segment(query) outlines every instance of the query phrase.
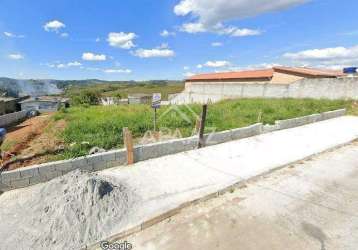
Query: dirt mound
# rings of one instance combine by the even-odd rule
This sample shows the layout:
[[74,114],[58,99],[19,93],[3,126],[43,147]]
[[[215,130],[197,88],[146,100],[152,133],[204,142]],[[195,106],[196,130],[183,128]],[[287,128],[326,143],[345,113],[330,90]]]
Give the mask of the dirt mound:
[[[0,237],[1,245],[7,249],[13,247],[15,241],[18,249],[23,249],[27,248],[36,249],[78,249],[86,245],[102,239],[110,235],[112,227],[121,222],[127,212],[131,202],[131,196],[126,187],[118,183],[114,183],[95,174],[79,171],[75,171],[60,178],[55,179],[44,185],[39,185],[29,194],[20,195],[19,197],[8,197],[6,202],[10,202],[10,204],[6,204],[0,212],[0,219],[1,223],[0,232]],[[5,200],[0,200],[1,207]]]

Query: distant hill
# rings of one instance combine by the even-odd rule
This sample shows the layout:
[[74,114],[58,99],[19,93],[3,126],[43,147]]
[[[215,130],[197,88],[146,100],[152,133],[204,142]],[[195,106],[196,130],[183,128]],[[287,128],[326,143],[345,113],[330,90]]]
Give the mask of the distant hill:
[[77,86],[82,86],[104,84],[122,84],[126,85],[133,84],[133,85],[138,84],[144,85],[149,84],[182,84],[182,81],[161,80],[141,81],[107,81],[95,79],[79,80],[64,80],[42,79],[30,79],[28,80],[7,78],[5,77],[0,77],[0,94],[14,97],[26,95],[36,96],[51,95],[61,94],[64,90],[70,87]]

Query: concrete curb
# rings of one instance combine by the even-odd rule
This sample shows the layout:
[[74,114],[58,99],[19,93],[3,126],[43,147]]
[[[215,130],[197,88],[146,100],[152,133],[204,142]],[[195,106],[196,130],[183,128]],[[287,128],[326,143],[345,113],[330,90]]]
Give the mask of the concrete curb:
[[[55,178],[63,175],[76,169],[80,169],[90,171],[98,171],[126,164],[126,152],[124,148],[119,150],[113,150],[93,155],[67,160],[47,163],[31,166],[10,171],[5,171],[0,173],[0,191],[7,191],[13,189],[21,188],[48,181]],[[338,117],[345,115],[346,111],[344,108],[340,110],[333,111],[280,121],[276,121],[275,125],[264,125],[260,123],[241,128],[224,131],[205,135],[206,145],[209,146],[250,137],[264,133],[291,128]],[[137,162],[172,154],[183,152],[196,149],[198,142],[198,137],[184,138],[138,146],[134,147],[134,161]]]
[[[182,204],[177,207],[150,219],[144,222],[139,225],[123,231],[108,238],[101,241],[107,241],[112,243],[118,241],[134,234],[142,231],[154,225],[172,217],[177,214],[178,214],[184,209],[189,207],[206,201],[211,199],[216,198],[227,193],[232,192],[237,189],[240,189],[246,187],[248,183],[252,183],[265,176],[274,172],[285,168],[291,165],[299,164],[300,162],[309,160],[318,155],[338,149],[350,144],[358,140],[356,139],[349,142],[338,145],[334,147],[308,156],[302,159],[282,165],[257,175],[249,178],[245,180],[241,180],[235,183],[217,191],[209,194],[202,197]],[[100,241],[82,249],[87,250],[93,250],[100,249],[99,245]]]

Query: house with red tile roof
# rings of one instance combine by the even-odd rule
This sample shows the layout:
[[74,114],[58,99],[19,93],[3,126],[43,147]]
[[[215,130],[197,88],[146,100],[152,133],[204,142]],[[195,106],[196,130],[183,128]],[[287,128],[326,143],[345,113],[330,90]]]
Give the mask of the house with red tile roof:
[[323,69],[319,69],[298,67],[279,67],[274,67],[270,69],[254,70],[215,73],[203,74],[195,75],[187,79],[186,78],[186,82],[215,82],[219,81],[224,82],[238,82],[257,83],[259,82],[277,84],[286,84],[295,82],[304,78],[335,78],[344,76],[343,71],[336,71]]
[[185,80],[185,90],[178,95],[171,97],[170,102],[174,104],[191,103],[216,102],[224,99],[239,98],[303,98],[354,99],[358,99],[358,77],[350,78],[341,71],[337,71],[326,69],[321,69],[301,67],[290,67],[278,66],[269,69],[251,70],[201,74],[195,75]]

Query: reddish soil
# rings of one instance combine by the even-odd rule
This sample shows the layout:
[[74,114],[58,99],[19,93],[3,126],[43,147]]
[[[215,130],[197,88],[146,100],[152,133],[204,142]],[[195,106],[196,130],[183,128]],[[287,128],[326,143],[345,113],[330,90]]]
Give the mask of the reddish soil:
[[[14,127],[9,129],[3,146],[5,152],[4,167],[9,170],[30,165],[46,162],[51,155],[51,152],[56,152],[62,143],[58,140],[56,134],[64,128],[65,123],[61,121],[56,123],[52,122],[51,118],[52,114],[45,114],[31,118],[20,124]],[[14,156],[16,156],[16,160],[14,162]]]

